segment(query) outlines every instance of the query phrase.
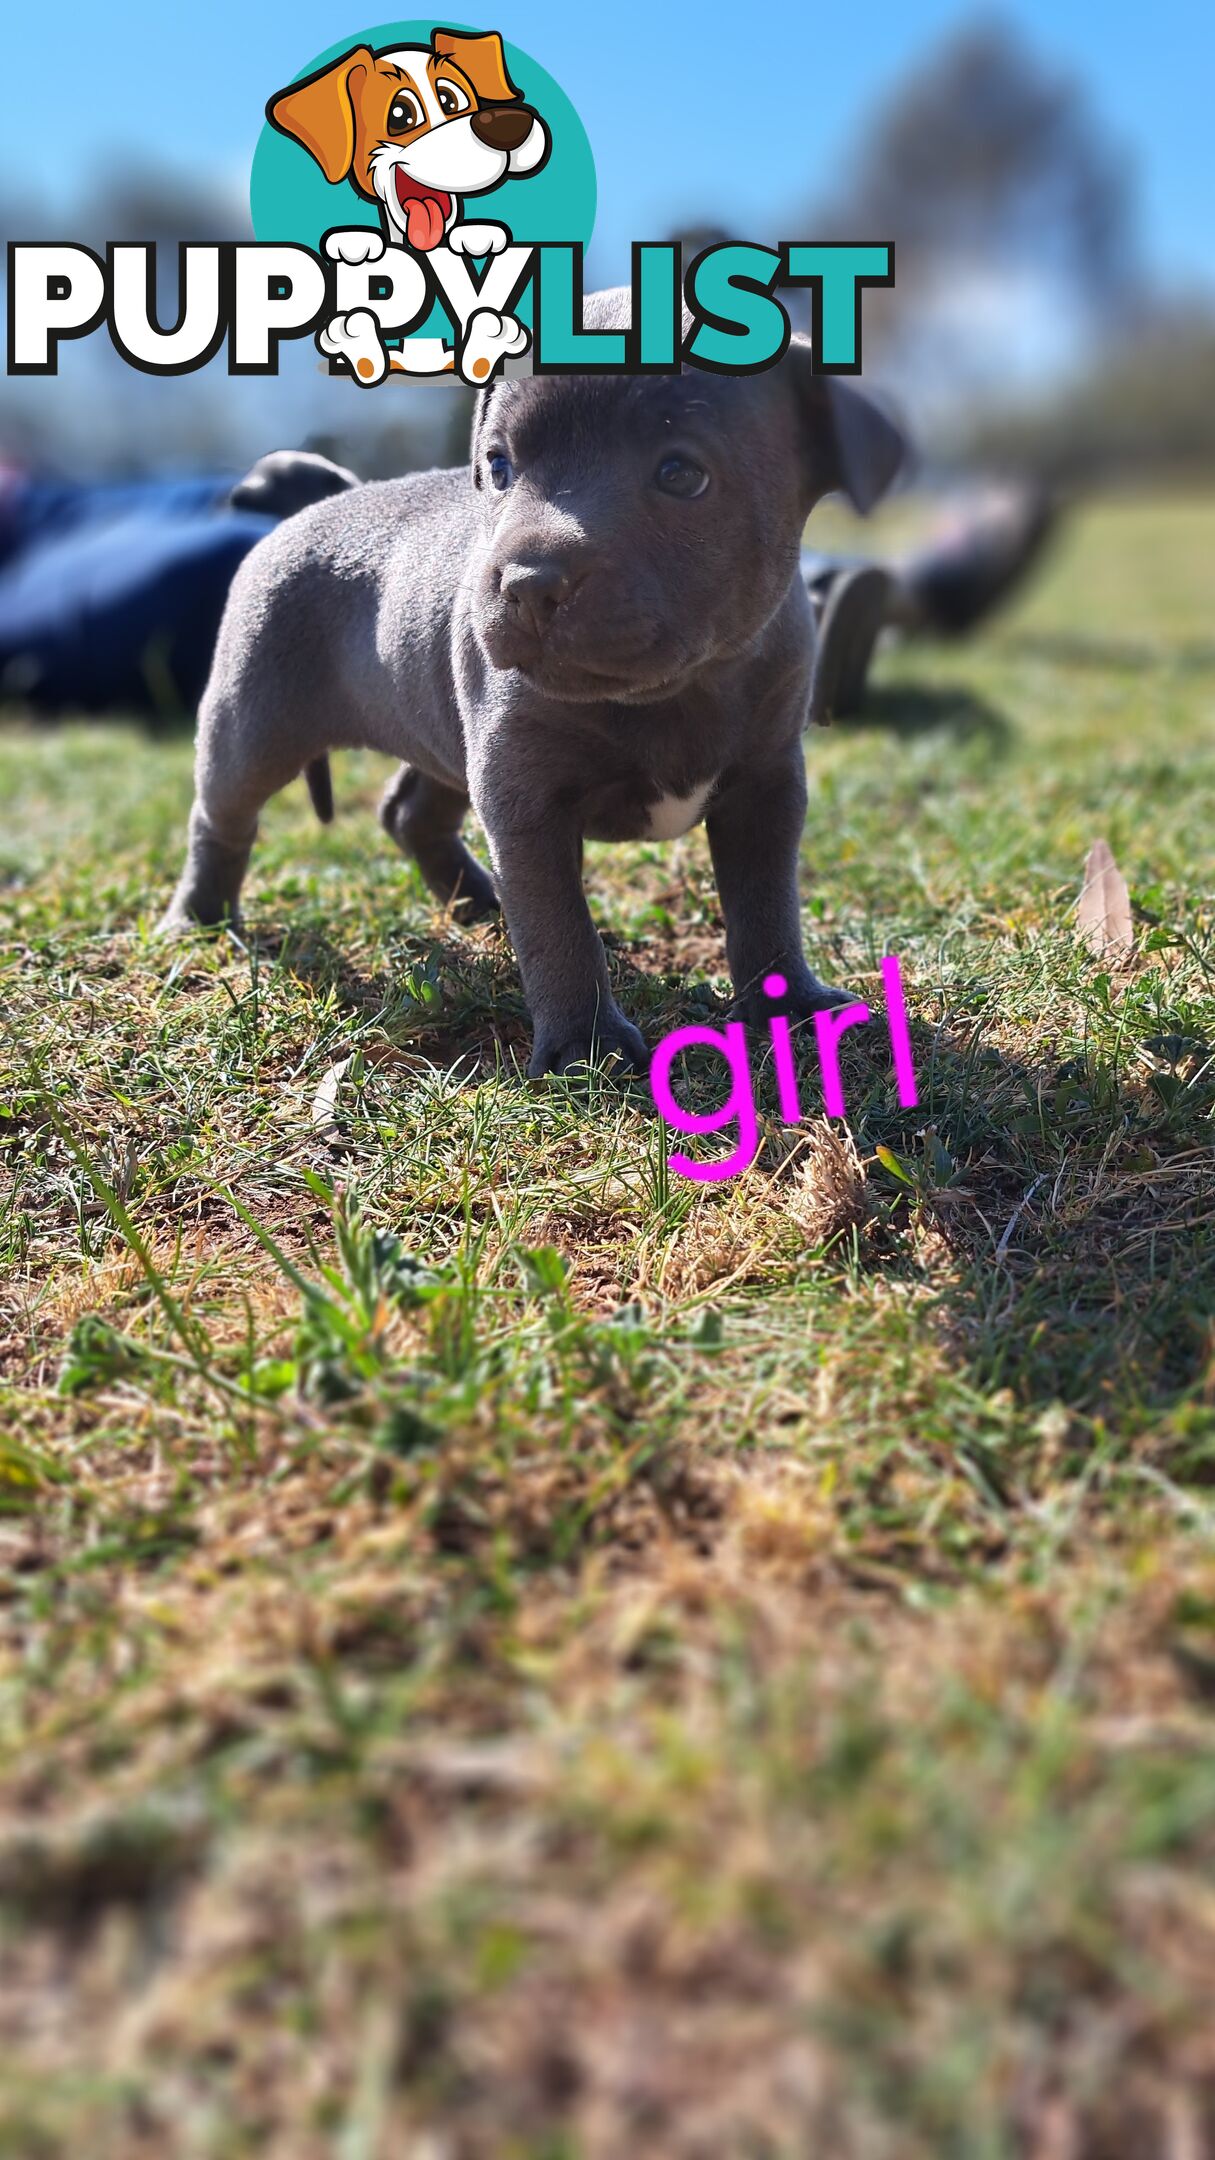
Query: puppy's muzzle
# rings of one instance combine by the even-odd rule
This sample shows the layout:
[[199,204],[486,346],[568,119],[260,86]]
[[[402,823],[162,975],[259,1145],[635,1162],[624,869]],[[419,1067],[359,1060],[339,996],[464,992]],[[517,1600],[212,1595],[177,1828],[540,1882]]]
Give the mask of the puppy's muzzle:
[[526,107],[513,106],[509,107],[483,107],[471,116],[471,132],[478,141],[495,150],[509,154],[521,146],[531,131],[535,115]]
[[555,617],[581,583],[586,573],[557,558],[539,558],[508,563],[500,573],[499,588],[510,615],[538,643],[542,643]]

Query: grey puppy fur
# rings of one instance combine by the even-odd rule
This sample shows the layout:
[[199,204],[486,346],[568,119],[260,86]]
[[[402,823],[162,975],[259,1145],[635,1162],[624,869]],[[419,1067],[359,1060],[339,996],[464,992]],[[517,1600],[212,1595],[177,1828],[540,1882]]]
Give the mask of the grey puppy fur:
[[[905,446],[893,423],[846,382],[813,373],[808,341],[795,338],[778,366],[758,375],[534,376],[494,382],[477,401],[471,467],[354,488],[293,516],[251,552],[234,580],[200,717],[188,859],[164,923],[233,921],[262,805],[331,748],[363,746],[406,759],[382,802],[382,822],[439,899],[472,918],[503,906],[535,1031],[529,1073],[563,1072],[597,1054],[646,1070],[644,1038],[616,1006],[580,876],[583,840],[669,836],[704,818],[725,920],[727,955],[742,1017],[806,1016],[838,999],[802,957],[797,860],[807,798],[802,745],[815,652],[812,609],[799,570],[799,541],[812,504],[837,488],[866,511],[894,480]],[[470,801],[488,837],[494,883],[466,849],[459,831]],[[627,293],[588,295],[588,328],[627,323]],[[785,976],[788,994],[774,1002],[761,989],[770,971]]]

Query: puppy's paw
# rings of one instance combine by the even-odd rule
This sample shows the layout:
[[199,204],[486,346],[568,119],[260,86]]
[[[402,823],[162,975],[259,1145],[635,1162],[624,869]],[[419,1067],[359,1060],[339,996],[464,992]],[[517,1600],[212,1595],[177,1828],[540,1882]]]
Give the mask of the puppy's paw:
[[525,352],[530,344],[530,332],[514,318],[489,309],[478,309],[471,316],[460,358],[460,374],[472,387],[482,387],[493,377],[505,359]]
[[322,353],[345,360],[354,379],[364,386],[371,387],[381,381],[387,372],[388,362],[375,316],[368,309],[359,309],[342,316],[336,316],[318,333],[316,341]]
[[853,1003],[852,993],[823,983],[803,966],[799,971],[787,968],[780,971],[786,982],[785,990],[772,996],[757,981],[738,997],[730,1010],[730,1016],[752,1026],[764,1027],[774,1015],[780,1015],[795,1023],[811,1020],[817,1012],[834,1010]]
[[464,223],[454,226],[447,237],[447,245],[451,251],[459,255],[478,258],[501,253],[509,243],[510,235],[507,229],[499,224],[484,222],[480,223]]
[[239,910],[211,895],[202,894],[185,896],[175,895],[168,908],[156,924],[152,935],[161,940],[179,940],[192,935],[214,935],[223,930],[230,930],[239,935],[243,932],[243,922]]
[[461,868],[458,881],[450,902],[450,911],[456,921],[465,926],[493,921],[502,915],[501,905],[494,885],[482,868],[470,857]]
[[327,233],[324,240],[324,252],[330,260],[352,266],[376,262],[384,255],[386,244],[383,233],[367,226]]
[[616,1065],[629,1073],[643,1075],[649,1070],[649,1053],[642,1034],[615,1007],[599,1014],[592,1026],[569,1033],[537,1027],[528,1073],[531,1078],[551,1073],[561,1075],[585,1071],[591,1064]]

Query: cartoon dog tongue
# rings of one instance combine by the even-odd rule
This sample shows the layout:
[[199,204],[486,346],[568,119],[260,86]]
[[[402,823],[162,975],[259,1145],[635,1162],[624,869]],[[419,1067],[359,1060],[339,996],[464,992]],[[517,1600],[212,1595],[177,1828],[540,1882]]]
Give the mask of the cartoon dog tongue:
[[434,196],[423,196],[411,199],[406,206],[407,237],[411,247],[420,252],[426,252],[438,245],[443,236],[445,213]]
[[405,215],[407,242],[417,252],[429,252],[442,240],[446,220],[452,208],[452,197],[442,190],[428,188],[397,167],[394,175],[398,202]]

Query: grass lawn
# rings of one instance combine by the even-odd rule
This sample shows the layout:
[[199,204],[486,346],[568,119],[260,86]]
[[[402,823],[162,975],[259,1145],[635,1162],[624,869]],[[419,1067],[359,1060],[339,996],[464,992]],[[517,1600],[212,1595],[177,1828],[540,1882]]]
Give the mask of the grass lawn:
[[[1212,502],[1114,502],[1078,517],[1034,598],[976,646],[883,657],[865,717],[812,739],[803,892],[811,964],[872,997],[883,952],[902,955],[922,1107],[899,1109],[884,1037],[844,1039],[852,1152],[819,1121],[782,1132],[767,1072],[761,1159],[728,1185],[680,1181],[645,1086],[528,1084],[513,1063],[528,1031],[506,939],[450,927],[374,825],[378,762],[337,760],[338,824],[322,833],[297,786],[269,808],[248,894],[250,941],[158,946],[150,931],[180,862],[191,746],[119,725],[0,731],[0,2155],[125,2160],[257,2154],[284,2160],[805,2156],[805,2160],[1196,2160],[1215,2150],[1215,705]],[[623,1004],[650,1036],[725,1012],[724,949],[703,831],[671,845],[591,849],[588,876]],[[1087,849],[1108,837],[1137,906],[1134,964],[1104,965],[1076,941],[1073,912]]]

